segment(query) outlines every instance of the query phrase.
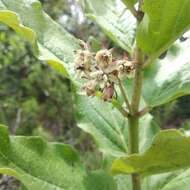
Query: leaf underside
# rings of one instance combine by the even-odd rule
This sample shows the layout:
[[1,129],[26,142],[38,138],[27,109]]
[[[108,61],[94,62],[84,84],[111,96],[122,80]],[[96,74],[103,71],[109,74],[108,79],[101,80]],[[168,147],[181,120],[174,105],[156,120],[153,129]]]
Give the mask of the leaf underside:
[[189,51],[190,45],[190,40],[186,40],[188,41],[182,43],[176,42],[176,43],[173,48],[175,48],[175,53],[171,48],[168,52],[166,57],[162,60],[160,60],[151,65],[145,72],[142,94],[145,101],[147,105],[151,107],[155,107],[164,104],[173,100],[179,97],[186,95],[190,93],[190,55]]
[[112,40],[121,47],[125,50],[131,53],[133,46],[135,36],[136,20],[131,13],[127,10],[125,10],[125,6],[121,1],[115,0],[95,0],[97,1],[91,0],[85,0],[86,8],[86,12],[89,17],[90,18],[95,21]]

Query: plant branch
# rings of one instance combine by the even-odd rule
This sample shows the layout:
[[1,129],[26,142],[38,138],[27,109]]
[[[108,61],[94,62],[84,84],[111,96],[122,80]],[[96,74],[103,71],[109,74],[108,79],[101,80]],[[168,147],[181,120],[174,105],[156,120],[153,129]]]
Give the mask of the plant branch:
[[128,6],[128,8],[133,15],[134,17],[138,18],[138,13],[134,6]]
[[142,117],[151,111],[152,108],[148,107],[146,107],[144,108],[136,114],[138,117]]
[[123,97],[126,105],[130,113],[131,113],[132,109],[131,111],[131,108],[127,95],[123,86],[122,82],[119,77],[117,77],[120,90]]
[[144,2],[144,0],[139,0],[139,4],[138,11],[141,11],[142,10],[142,6]]
[[116,99],[113,98],[112,100],[112,104],[124,117],[128,118],[129,114],[119,103]]
[[133,6],[129,3],[127,2],[129,1],[123,0],[123,2],[126,6],[128,10],[132,13],[134,17],[138,18],[138,12],[135,8],[134,6]]

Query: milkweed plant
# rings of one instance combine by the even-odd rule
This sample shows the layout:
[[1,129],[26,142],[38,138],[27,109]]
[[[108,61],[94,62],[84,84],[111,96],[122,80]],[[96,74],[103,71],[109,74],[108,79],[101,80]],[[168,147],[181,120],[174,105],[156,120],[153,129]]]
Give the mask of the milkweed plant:
[[[90,170],[82,162],[78,152],[71,146],[67,144],[47,142],[39,137],[10,136],[6,126],[0,124],[0,173],[15,177],[22,183],[24,189],[33,190],[169,190],[189,190],[190,184],[190,138],[187,131],[174,129],[163,130],[155,121],[150,112],[153,109],[190,93],[190,41],[188,37],[190,26],[190,0],[83,0],[79,0],[87,18],[92,19],[113,42],[113,47],[100,49],[94,52],[89,43],[78,39],[53,20],[43,11],[39,0],[0,0],[0,22],[9,26],[23,38],[30,42],[37,58],[45,62],[71,80],[73,89],[73,99],[75,107],[77,126],[92,136],[96,143],[97,147],[102,154],[102,165],[98,170]],[[114,53],[119,46],[125,54],[121,55]],[[180,42],[181,36],[185,36],[186,41]],[[174,54],[173,50],[174,46],[176,50]]]

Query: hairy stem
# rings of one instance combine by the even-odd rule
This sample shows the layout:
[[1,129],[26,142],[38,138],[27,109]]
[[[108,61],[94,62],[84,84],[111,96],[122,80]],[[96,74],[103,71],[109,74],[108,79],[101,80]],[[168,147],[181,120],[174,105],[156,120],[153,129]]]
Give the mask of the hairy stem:
[[[139,120],[140,116],[138,115],[140,102],[142,85],[143,79],[143,66],[144,58],[143,54],[140,49],[137,46],[134,53],[135,72],[135,76],[133,86],[133,91],[131,103],[130,105],[127,98],[126,104],[131,109],[129,110],[130,114],[128,115],[129,131],[128,143],[129,149],[129,154],[139,153]],[[129,5],[128,1],[124,0],[123,1],[134,16],[136,17],[137,21],[137,27],[138,27],[143,18],[144,14],[142,11],[143,0],[138,0],[139,4],[138,9],[137,11],[134,7],[129,6]],[[133,190],[141,190],[141,186],[140,175],[136,173],[137,174],[132,174],[132,182]],[[124,98],[126,97],[124,89],[122,88],[122,84],[119,82],[120,89]]]
[[[132,116],[130,116],[128,122],[129,120],[129,141],[128,139],[129,147],[129,154],[131,154],[138,153],[139,151],[139,141],[138,137],[139,131],[139,121],[138,117]],[[132,174],[131,179],[132,177],[132,184],[133,190],[139,190],[141,189],[140,176],[137,174]]]
[[135,75],[133,87],[133,91],[131,107],[132,111],[133,114],[137,113],[139,108],[141,92],[142,84],[143,74],[143,70],[141,69],[143,69],[142,65],[143,61],[143,55],[140,49],[138,48],[136,48],[135,53],[135,67],[136,65],[135,71]]
[[[135,53],[135,62],[136,66],[135,71],[135,75],[133,87],[132,101],[131,104],[131,115],[129,118],[129,142],[128,140],[129,148],[129,153],[131,154],[138,153],[139,151],[139,117],[137,113],[139,112],[139,108],[140,102],[141,93],[143,77],[143,71],[142,67],[143,59],[143,55],[140,49],[136,48]],[[139,174],[133,174],[132,176],[132,180],[133,190],[139,190],[141,189],[140,176]]]
[[129,119],[129,139],[128,137],[129,141],[129,154],[138,153],[139,149],[138,136],[138,117],[134,116],[130,116]]

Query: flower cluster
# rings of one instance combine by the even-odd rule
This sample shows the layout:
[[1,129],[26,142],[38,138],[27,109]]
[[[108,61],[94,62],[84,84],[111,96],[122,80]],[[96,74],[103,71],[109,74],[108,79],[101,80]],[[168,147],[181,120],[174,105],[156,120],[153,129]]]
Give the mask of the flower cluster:
[[81,42],[81,49],[80,49],[76,52],[75,61],[75,70],[78,74],[80,78],[82,78],[86,80],[85,84],[83,88],[88,96],[95,96],[96,91],[101,91],[102,93],[102,98],[104,101],[108,101],[112,99],[115,94],[115,85],[117,85],[118,81],[119,80],[123,80],[133,75],[134,67],[134,63],[125,58],[126,59],[113,59],[113,49],[105,49],[101,50],[96,53],[92,53],[89,49],[88,45],[82,41]]

